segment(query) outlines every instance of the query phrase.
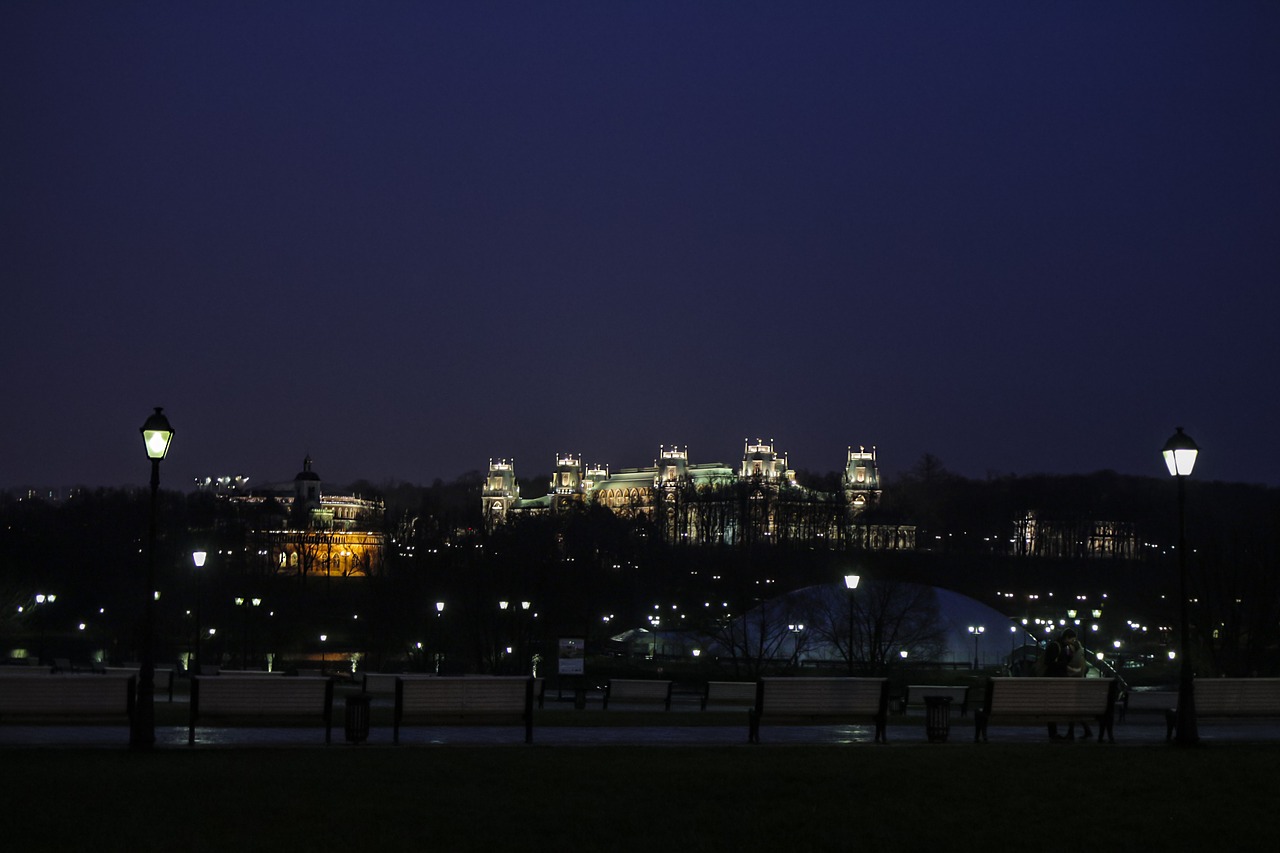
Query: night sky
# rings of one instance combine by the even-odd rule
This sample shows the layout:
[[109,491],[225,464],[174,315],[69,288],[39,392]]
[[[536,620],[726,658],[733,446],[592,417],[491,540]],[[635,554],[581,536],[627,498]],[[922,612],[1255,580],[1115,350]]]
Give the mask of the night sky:
[[927,451],[962,475],[1119,472],[1163,477],[1159,448],[1179,424],[1203,447],[1196,477],[1278,485],[1280,258],[1280,4],[1272,2],[344,2],[6,2],[0,6],[0,260],[5,306],[0,485],[145,485],[149,470],[137,428],[161,404],[178,430],[162,475],[165,487],[188,488],[198,475],[247,474],[256,482],[290,479],[308,451],[326,482],[448,480],[507,456],[523,478],[551,470],[558,451],[617,468],[651,464],[661,444],[688,445],[692,462],[740,461],[744,438],[774,439],[796,469],[838,470],[850,445],[877,445],[885,474],[908,470]]

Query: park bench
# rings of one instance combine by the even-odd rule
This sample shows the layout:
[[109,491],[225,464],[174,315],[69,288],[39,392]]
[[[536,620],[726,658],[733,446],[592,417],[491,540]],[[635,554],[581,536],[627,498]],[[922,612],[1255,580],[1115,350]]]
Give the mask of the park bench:
[[[416,679],[433,678],[438,677],[433,673],[371,673],[365,672],[362,678],[362,693],[394,696],[396,680],[401,678],[409,680]],[[540,709],[544,706],[546,678],[535,678],[534,689],[534,700],[536,707]]]
[[670,710],[673,681],[669,680],[643,679],[610,679],[607,684],[603,699],[603,708],[607,710],[611,701],[630,703],[661,703],[665,710]]
[[1131,689],[1122,692],[1117,704],[1117,714],[1120,722],[1124,722],[1129,713],[1157,713],[1164,716],[1170,709],[1176,708],[1177,703],[1177,692],[1168,690],[1154,690]]
[[708,681],[701,703],[702,710],[706,710],[710,706],[720,706],[724,705],[749,708],[755,704],[757,688],[756,682],[742,682]]
[[[1280,678],[1195,678],[1193,684],[1193,699],[1196,719],[1227,718],[1233,719],[1275,717],[1280,716]],[[1173,740],[1176,728],[1176,708],[1166,708],[1167,740]]]
[[923,707],[926,698],[935,697],[951,698],[951,707],[958,710],[961,716],[967,716],[969,708],[968,701],[971,687],[964,685],[907,685],[904,697],[904,710],[909,709],[913,703]]
[[1025,677],[1000,677],[989,679],[982,705],[975,713],[975,742],[986,742],[989,721],[994,717],[1009,722],[1028,723],[1097,722],[1099,727],[1098,740],[1114,742],[1113,724],[1118,695],[1118,681],[1112,678]]
[[284,722],[295,720],[314,721],[317,717],[324,722],[326,744],[331,743],[333,684],[330,678],[300,677],[269,678],[220,676],[194,676],[191,687],[188,744],[194,744],[196,725],[207,717],[230,718],[259,722],[269,719]]
[[889,682],[886,678],[833,677],[800,677],[796,678],[763,678],[758,681],[755,702],[749,713],[749,743],[759,743],[759,727],[764,720],[788,724],[826,724],[844,721],[870,719],[875,725],[875,742],[885,742],[889,697]]
[[[167,694],[169,702],[173,702],[174,688],[174,669],[170,667],[154,667],[153,674],[154,695]],[[125,666],[123,667],[105,667],[104,674],[118,676],[131,676],[140,677],[140,666]]]
[[11,675],[22,676],[42,674],[48,674],[53,671],[51,666],[41,664],[33,658],[31,659],[24,659],[31,661],[28,663],[20,663],[13,661],[0,665],[0,676],[7,676]]
[[393,742],[398,744],[401,725],[407,720],[439,724],[494,723],[517,718],[524,726],[526,743],[532,743],[534,678],[522,676],[453,676],[421,677],[401,676],[396,680],[393,722]]
[[122,718],[126,722],[132,723],[135,706],[136,679],[130,676],[27,673],[0,678],[0,721],[28,720],[57,721]]

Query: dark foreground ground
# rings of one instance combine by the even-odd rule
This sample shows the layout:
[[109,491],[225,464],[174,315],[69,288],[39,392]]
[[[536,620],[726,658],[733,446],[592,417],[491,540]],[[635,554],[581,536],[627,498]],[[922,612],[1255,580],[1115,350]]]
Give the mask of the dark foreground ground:
[[133,754],[124,749],[65,747],[0,748],[0,795],[5,850],[327,851],[434,850],[696,851],[701,850],[1017,850],[1021,851],[1274,850],[1280,842],[1280,744],[1207,744],[1191,750],[1159,745],[951,743],[704,746],[457,746],[182,749]]

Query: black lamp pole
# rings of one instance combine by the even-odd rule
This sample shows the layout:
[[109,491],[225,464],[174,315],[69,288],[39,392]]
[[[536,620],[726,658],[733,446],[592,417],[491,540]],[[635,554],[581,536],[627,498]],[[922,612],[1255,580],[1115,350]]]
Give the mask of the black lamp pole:
[[166,455],[173,431],[161,407],[157,407],[140,429],[151,463],[150,492],[150,509],[146,571],[146,596],[144,604],[141,661],[135,711],[130,734],[130,748],[137,750],[149,750],[155,742],[154,688],[155,563],[156,555],[158,500],[160,463]]
[[1187,550],[1185,531],[1185,481],[1191,472],[1198,454],[1198,445],[1178,427],[1176,433],[1167,442],[1162,452],[1170,472],[1177,482],[1179,537],[1178,541],[1180,617],[1180,676],[1175,724],[1176,728],[1175,743],[1181,746],[1194,746],[1199,742],[1195,708],[1193,670],[1190,654]]

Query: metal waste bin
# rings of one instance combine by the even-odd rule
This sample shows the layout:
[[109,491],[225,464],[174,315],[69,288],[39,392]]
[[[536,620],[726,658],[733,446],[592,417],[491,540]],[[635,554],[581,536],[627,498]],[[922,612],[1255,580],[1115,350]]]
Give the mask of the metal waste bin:
[[347,696],[345,704],[345,737],[348,742],[357,744],[368,740],[370,724],[370,695],[363,693]]
[[930,743],[937,743],[946,742],[949,735],[950,712],[951,696],[925,696],[924,700],[926,708],[926,728],[927,738]]

